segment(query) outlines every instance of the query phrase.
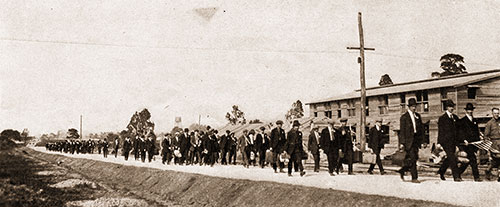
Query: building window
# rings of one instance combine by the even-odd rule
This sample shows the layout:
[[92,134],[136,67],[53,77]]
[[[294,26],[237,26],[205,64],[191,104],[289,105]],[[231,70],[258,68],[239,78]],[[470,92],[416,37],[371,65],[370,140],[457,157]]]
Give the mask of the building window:
[[366,97],[365,102],[365,115],[368,116],[369,116],[369,99],[370,98]]
[[350,108],[352,109],[348,109],[348,116],[353,117],[351,116],[356,116],[356,109],[354,108]]
[[476,94],[477,88],[468,88],[467,91],[468,99],[474,99],[476,98]]
[[331,118],[332,118],[332,111],[325,111],[324,113],[326,117]]
[[447,98],[447,92],[446,88],[441,88],[440,90],[441,98],[442,100],[446,100]]
[[401,93],[400,95],[400,99],[401,113],[405,113],[406,111],[406,95],[405,93]]
[[338,111],[337,109],[337,114],[338,118],[341,118],[342,117],[342,113],[340,112],[343,112],[339,109]]
[[314,112],[314,117],[318,117],[318,112]]
[[429,110],[428,96],[428,92],[427,90],[423,90],[421,91],[417,91],[416,93],[417,107],[417,111],[419,112],[423,111],[424,112],[428,112]]
[[388,95],[385,95],[377,97],[379,98],[379,114],[387,114],[388,112]]

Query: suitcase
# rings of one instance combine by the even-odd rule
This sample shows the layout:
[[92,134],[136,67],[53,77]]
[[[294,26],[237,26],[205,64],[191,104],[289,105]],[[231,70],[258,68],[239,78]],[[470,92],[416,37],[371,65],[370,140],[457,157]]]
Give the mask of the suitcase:
[[363,163],[368,164],[376,164],[376,155],[373,153],[365,153],[362,158],[363,162]]
[[363,153],[360,151],[354,151],[353,163],[359,163],[363,161]]

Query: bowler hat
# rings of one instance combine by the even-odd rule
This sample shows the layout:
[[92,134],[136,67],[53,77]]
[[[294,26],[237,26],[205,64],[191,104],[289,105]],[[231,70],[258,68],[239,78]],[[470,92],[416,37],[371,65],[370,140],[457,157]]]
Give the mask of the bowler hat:
[[416,99],[414,98],[410,98],[408,101],[408,106],[416,106],[417,104]]
[[277,125],[282,125],[283,123],[283,121],[281,120],[279,120],[277,121],[276,122]]
[[300,124],[298,120],[294,120],[293,123],[293,127],[298,126],[300,126]]
[[455,105],[455,103],[451,100],[449,99],[445,101],[445,107],[454,107]]
[[379,122],[382,123],[383,122],[383,118],[378,118],[380,119],[376,119],[375,122]]
[[261,131],[264,131],[265,129],[264,125],[263,127],[262,125],[260,128]]
[[347,122],[349,120],[346,118],[342,118],[341,117],[340,122]]
[[474,110],[475,108],[472,103],[467,103],[465,108],[463,109],[468,110]]

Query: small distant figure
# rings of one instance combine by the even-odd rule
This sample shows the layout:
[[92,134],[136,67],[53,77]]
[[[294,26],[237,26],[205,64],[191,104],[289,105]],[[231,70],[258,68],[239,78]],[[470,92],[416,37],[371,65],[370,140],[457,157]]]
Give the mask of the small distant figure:
[[128,160],[129,154],[131,150],[132,146],[132,144],[129,136],[127,136],[124,141],[123,146],[123,154],[126,161]]
[[117,158],[119,146],[119,141],[118,137],[115,137],[114,144],[114,152],[115,158]]
[[104,158],[107,158],[108,154],[109,143],[108,143],[107,139],[104,139],[103,143],[102,144],[103,150],[103,154]]

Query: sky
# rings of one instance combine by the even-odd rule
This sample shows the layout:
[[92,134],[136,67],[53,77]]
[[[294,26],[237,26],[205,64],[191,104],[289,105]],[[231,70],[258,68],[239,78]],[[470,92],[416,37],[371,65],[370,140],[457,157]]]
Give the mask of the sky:
[[145,1],[92,0],[64,1],[60,0],[34,1],[5,0],[0,10],[0,129],[29,129],[32,134],[48,133],[79,127],[79,117],[83,116],[83,134],[124,130],[134,112],[146,108],[150,110],[157,132],[169,131],[173,127],[175,117],[181,117],[184,128],[197,121],[200,116],[202,124],[221,126],[227,123],[224,116],[236,103],[245,113],[247,119],[273,120],[281,119],[294,101],[299,100],[305,103],[348,92],[359,88],[359,51],[345,50],[349,46],[359,46],[357,15],[362,11],[365,46],[377,49],[366,53],[366,72],[367,86],[376,86],[382,74],[389,74],[394,83],[429,78],[432,71],[440,71],[439,59],[443,54],[454,53],[463,55],[468,72],[473,72],[500,68],[500,21],[498,21],[499,1],[437,1],[430,3],[426,1],[341,1],[321,0],[299,1],[229,1]]

